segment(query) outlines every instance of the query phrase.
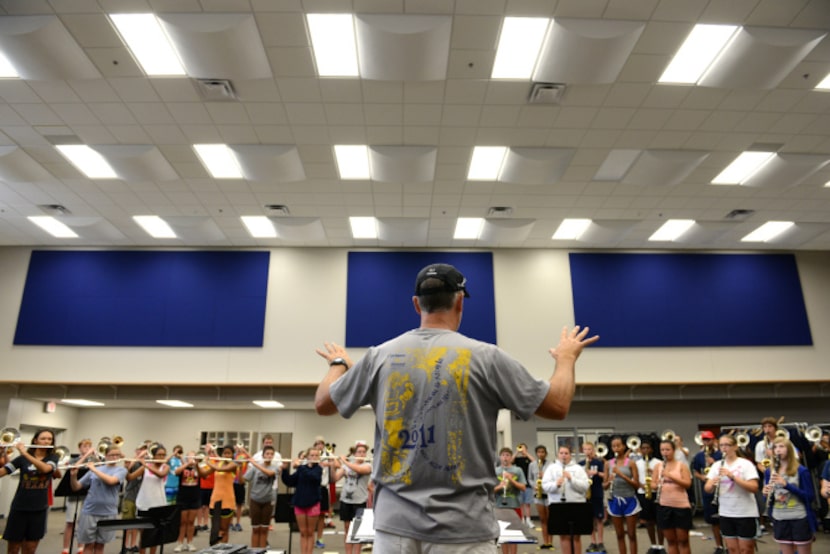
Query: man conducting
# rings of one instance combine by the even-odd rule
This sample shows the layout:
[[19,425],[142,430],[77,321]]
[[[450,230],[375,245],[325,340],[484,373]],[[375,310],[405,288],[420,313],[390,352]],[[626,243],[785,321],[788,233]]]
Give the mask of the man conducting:
[[354,365],[343,347],[329,342],[317,353],[329,362],[329,371],[316,390],[315,407],[320,415],[340,414],[348,419],[362,405],[371,404],[376,414],[375,455],[372,477],[375,484],[375,551],[382,553],[436,552],[493,553],[499,529],[493,509],[496,480],[492,464],[496,446],[496,422],[499,409],[507,408],[525,420],[534,415],[550,419],[563,419],[568,413],[575,390],[575,363],[584,347],[598,341],[598,336],[587,338],[588,328],[563,328],[558,346],[549,350],[556,366],[548,382],[533,377],[521,364],[499,348],[458,334],[465,299],[469,297],[464,276],[454,267],[446,264],[431,264],[417,274],[413,304],[421,319],[420,326],[370,350]]

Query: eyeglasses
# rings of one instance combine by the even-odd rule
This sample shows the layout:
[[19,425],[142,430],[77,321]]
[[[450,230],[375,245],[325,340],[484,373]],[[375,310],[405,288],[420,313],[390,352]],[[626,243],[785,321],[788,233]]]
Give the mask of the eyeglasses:
[[729,447],[733,446],[732,444],[728,443],[719,443],[718,447]]

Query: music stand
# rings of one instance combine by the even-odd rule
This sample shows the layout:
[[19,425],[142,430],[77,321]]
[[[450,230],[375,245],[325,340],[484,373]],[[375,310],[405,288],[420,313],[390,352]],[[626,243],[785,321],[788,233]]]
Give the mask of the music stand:
[[296,518],[291,502],[293,495],[289,493],[278,493],[274,515],[275,523],[289,523],[288,547],[287,554],[291,554],[292,540],[292,533],[299,530],[297,525]]
[[570,535],[571,551],[574,552],[574,537],[578,535],[590,535],[593,530],[593,510],[590,502],[554,502],[549,505],[548,522],[548,532],[552,535]]
[[152,521],[145,519],[130,519],[128,520],[116,519],[110,520],[99,520],[96,527],[112,530],[122,530],[122,547],[120,552],[123,553],[127,552],[126,547],[126,541],[127,535],[126,531],[136,529],[149,529],[155,527]]
[[163,550],[164,544],[174,542],[178,539],[181,516],[180,505],[165,505],[163,506],[153,507],[147,510],[138,513],[139,518],[150,521],[154,526],[151,528],[146,528],[141,532],[140,544],[141,548],[150,547],[160,545],[161,547],[160,552],[163,554]]
[[[71,471],[66,471],[55,489],[54,494],[55,497],[64,497],[67,499],[74,499],[74,511],[72,523],[73,525],[73,532],[70,537],[69,551],[71,554],[74,543],[75,535],[74,530],[77,522],[78,512],[83,499],[87,495],[88,489],[84,487],[76,491],[71,488]],[[77,479],[80,480],[83,475],[88,472],[88,468],[84,467],[78,469]]]

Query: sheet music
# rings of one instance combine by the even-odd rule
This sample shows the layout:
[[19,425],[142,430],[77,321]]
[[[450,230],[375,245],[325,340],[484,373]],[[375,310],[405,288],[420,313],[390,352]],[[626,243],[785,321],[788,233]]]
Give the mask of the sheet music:
[[370,541],[374,539],[374,519],[373,510],[369,508],[364,508],[357,527],[351,534],[351,539],[354,541]]

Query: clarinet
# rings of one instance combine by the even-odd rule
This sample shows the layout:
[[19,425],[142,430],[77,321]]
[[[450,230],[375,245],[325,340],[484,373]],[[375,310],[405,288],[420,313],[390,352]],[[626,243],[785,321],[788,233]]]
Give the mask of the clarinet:
[[768,494],[766,500],[766,504],[765,508],[764,513],[771,516],[771,512],[770,509],[772,505],[774,494],[774,490],[776,487],[775,483],[773,483],[773,478],[779,470],[781,461],[779,456],[774,455],[772,461],[772,467],[770,471],[770,477],[768,483],[770,486]]
[[[720,469],[719,467],[716,481],[715,479],[715,488],[712,501],[712,506],[718,506],[719,493],[720,489],[721,477],[719,473]],[[721,459],[721,466],[722,468],[725,462]]]

